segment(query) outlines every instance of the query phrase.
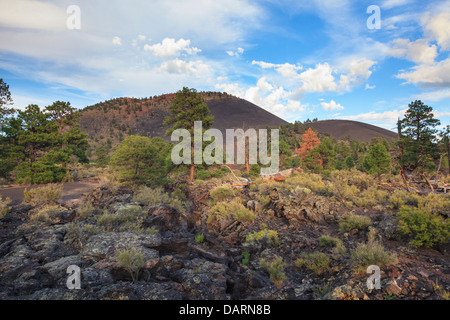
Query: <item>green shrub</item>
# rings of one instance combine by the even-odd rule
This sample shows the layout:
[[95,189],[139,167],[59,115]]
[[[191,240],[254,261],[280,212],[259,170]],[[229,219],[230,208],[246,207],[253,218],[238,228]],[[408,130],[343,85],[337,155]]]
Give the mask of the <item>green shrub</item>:
[[271,261],[269,262],[264,259],[260,259],[259,265],[260,264],[270,275],[270,280],[276,284],[281,282],[287,279],[287,277],[284,272],[285,263],[283,261],[282,257],[276,257]]
[[362,230],[368,227],[372,224],[370,218],[366,216],[362,216],[351,214],[346,214],[339,222],[339,228],[341,232],[347,232],[351,231],[355,229]]
[[410,244],[417,247],[423,246],[430,247],[440,243],[445,243],[449,241],[450,231],[450,225],[445,218],[438,214],[419,209],[403,207],[397,215],[399,225],[398,229],[401,233],[410,237]]
[[9,198],[5,198],[4,200],[0,194],[0,219],[2,219],[10,209],[8,205],[11,203],[11,199]]
[[35,221],[49,222],[52,221],[56,214],[57,214],[63,210],[62,206],[52,204],[48,204],[40,207],[36,213],[30,212],[31,213],[30,218],[30,220]]
[[246,252],[242,252],[243,259],[242,260],[242,264],[244,265],[248,265],[250,257],[250,253]]
[[235,197],[235,193],[232,187],[228,186],[218,186],[210,191],[210,197],[216,202],[218,202],[226,200]]
[[181,200],[175,197],[170,197],[169,194],[165,193],[162,188],[157,188],[153,189],[145,186],[139,188],[138,192],[134,195],[133,200],[138,203],[145,206],[149,206],[164,205],[172,207],[180,211],[184,210],[183,209],[183,205]]
[[195,236],[195,242],[198,243],[202,243],[204,242],[204,238],[205,238],[203,233],[201,234],[199,234]]
[[449,214],[450,212],[450,197],[446,194],[439,194],[429,193],[427,196],[423,197],[419,200],[419,203],[418,207],[423,210],[430,212],[442,214]]
[[196,171],[195,175],[197,179],[201,180],[205,180],[211,177],[211,173],[210,175],[209,171],[202,169],[200,169]]
[[363,271],[367,270],[370,265],[376,265],[380,267],[397,263],[397,259],[395,255],[385,250],[382,244],[375,240],[375,233],[372,229],[369,234],[368,241],[367,243],[358,243],[357,248],[351,251],[351,255],[352,263],[356,270]]
[[92,204],[91,202],[85,202],[77,209],[77,213],[78,217],[84,219],[86,218],[95,211],[95,209]]
[[345,180],[341,179],[333,178],[329,190],[338,200],[343,201],[350,200],[350,201],[354,200],[357,195],[358,195],[360,191],[359,190],[356,186],[352,185],[348,185],[348,184]]
[[274,246],[278,245],[279,241],[278,236],[278,232],[277,232],[273,230],[263,229],[262,231],[256,232],[251,233],[246,236],[246,240],[244,244],[244,246],[261,246],[267,243]]
[[255,177],[260,176],[261,172],[261,167],[257,164],[252,164],[250,168],[250,173],[249,171],[250,176]]
[[133,282],[137,281],[138,279],[140,269],[144,267],[145,263],[144,262],[144,258],[142,252],[134,247],[122,249],[116,251],[116,257],[118,261],[119,266],[129,272],[132,278]]
[[324,235],[319,238],[319,245],[323,247],[330,247],[334,248],[335,253],[338,254],[345,254],[347,251],[343,243],[340,239],[325,235]]
[[213,224],[217,222],[228,220],[234,220],[246,222],[251,221],[255,219],[254,213],[246,208],[238,201],[235,200],[230,202],[220,202],[212,207],[209,211],[207,222],[208,225]]
[[57,200],[61,198],[63,186],[60,184],[51,184],[41,187],[33,188],[29,190],[27,189],[24,190],[24,203],[34,206],[38,206],[55,204]]
[[331,260],[327,255],[321,252],[316,252],[312,253],[303,253],[300,258],[296,259],[294,263],[296,267],[305,267],[313,272],[317,275],[327,272],[329,268]]

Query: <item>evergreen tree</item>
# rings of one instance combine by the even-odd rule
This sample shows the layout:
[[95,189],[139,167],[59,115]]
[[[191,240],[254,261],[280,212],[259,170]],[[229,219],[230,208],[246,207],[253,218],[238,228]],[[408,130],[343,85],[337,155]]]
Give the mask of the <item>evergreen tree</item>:
[[440,124],[439,120],[434,118],[432,107],[425,105],[421,100],[417,100],[409,104],[409,108],[406,112],[403,120],[399,121],[400,140],[399,142],[402,152],[399,162],[403,170],[413,171],[418,170],[424,179],[431,185],[425,175],[425,170],[435,167],[434,162],[438,157],[436,135],[437,131],[436,127]]
[[164,125],[170,126],[166,132],[166,136],[171,135],[176,129],[186,129],[191,134],[191,154],[190,177],[190,181],[192,182],[195,176],[194,151],[194,121],[201,121],[202,123],[203,132],[210,128],[214,123],[214,118],[210,113],[210,111],[203,98],[195,89],[190,89],[185,87],[176,93],[176,96],[169,107],[170,116],[165,119]]
[[164,184],[168,172],[170,168],[169,163],[170,157],[171,145],[165,143],[163,139],[158,137],[151,139],[147,137],[133,135],[125,138],[121,144],[116,149],[110,161],[111,167],[118,171],[119,179],[135,183],[153,186]]
[[390,170],[390,166],[391,158],[385,147],[383,143],[377,143],[370,148],[366,157],[363,162],[363,166],[366,171],[367,172],[376,176],[379,180],[382,174]]

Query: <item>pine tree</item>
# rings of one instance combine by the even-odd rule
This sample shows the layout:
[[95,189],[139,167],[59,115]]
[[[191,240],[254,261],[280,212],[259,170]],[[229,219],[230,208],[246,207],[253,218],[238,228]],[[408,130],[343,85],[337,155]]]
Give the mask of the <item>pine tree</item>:
[[314,149],[320,144],[320,139],[318,138],[316,133],[310,128],[308,128],[308,130],[304,133],[302,137],[302,141],[300,143],[300,148],[297,149],[296,152],[302,159],[306,156]]
[[409,108],[406,112],[403,120],[399,121],[401,136],[400,144],[403,153],[399,162],[403,169],[411,171],[420,170],[419,173],[427,182],[432,189],[433,189],[429,181],[425,175],[425,170],[435,167],[434,162],[438,157],[436,137],[437,130],[435,128],[440,124],[439,120],[434,118],[432,107],[425,105],[421,100],[417,100],[409,104]]
[[364,160],[363,165],[364,169],[370,174],[374,175],[380,180],[381,175],[389,170],[390,166],[391,158],[385,147],[383,143],[377,143],[370,148],[366,157]]
[[164,125],[171,126],[166,132],[166,136],[171,135],[176,129],[186,129],[191,134],[191,154],[190,177],[190,182],[194,181],[195,170],[194,157],[194,121],[202,121],[203,132],[210,128],[214,123],[214,118],[210,113],[210,111],[203,98],[195,89],[190,89],[185,87],[176,93],[176,96],[169,107],[170,116],[165,119]]

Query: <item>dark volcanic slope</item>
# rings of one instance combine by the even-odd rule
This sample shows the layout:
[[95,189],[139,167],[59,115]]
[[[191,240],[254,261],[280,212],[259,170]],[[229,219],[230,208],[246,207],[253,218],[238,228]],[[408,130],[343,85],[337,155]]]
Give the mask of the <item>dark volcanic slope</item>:
[[377,137],[385,138],[387,141],[391,141],[393,139],[397,139],[397,134],[393,132],[379,127],[364,123],[355,121],[345,120],[325,120],[306,124],[307,126],[318,132],[331,134],[330,135],[337,139],[342,139],[347,136],[349,136],[360,141],[366,142],[370,142],[372,138]]
[[269,126],[278,126],[287,124],[287,122],[265,110],[243,99],[229,98],[225,98],[223,99],[211,100],[206,102],[211,112],[215,118],[215,123],[213,127],[222,131],[228,129],[241,128],[245,125],[246,129],[250,128],[259,129]]
[[[157,136],[164,137],[167,127],[163,125],[164,118],[169,115],[168,108],[175,95],[170,94],[146,99],[120,98],[104,102],[88,107],[81,111],[80,125],[82,129],[88,133],[91,146],[95,147],[101,144],[114,146],[118,144],[121,139],[131,134],[138,134],[153,137]],[[215,123],[213,127],[220,130],[241,128],[245,125],[246,129],[250,128],[259,129],[268,127],[276,127],[287,123],[286,121],[245,100],[221,93],[208,92],[202,94],[211,112],[215,118]],[[165,138],[169,140],[170,136]]]

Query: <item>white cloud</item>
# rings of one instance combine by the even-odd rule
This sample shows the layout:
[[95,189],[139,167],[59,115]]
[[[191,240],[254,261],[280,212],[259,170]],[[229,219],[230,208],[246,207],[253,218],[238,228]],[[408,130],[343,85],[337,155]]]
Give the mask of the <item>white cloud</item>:
[[366,90],[372,90],[376,88],[376,86],[374,85],[372,86],[368,84],[366,84],[365,89]]
[[407,72],[403,72],[397,75],[397,78],[406,80],[406,83],[411,83],[415,85],[421,84],[426,87],[430,87],[439,88],[446,87],[450,86],[450,58],[433,64],[424,64],[413,67],[411,71]]
[[300,76],[298,72],[304,68],[300,65],[295,65],[287,63],[281,64],[275,64],[262,61],[252,61],[252,65],[257,65],[263,69],[274,69],[284,77],[287,79],[298,79]]
[[387,111],[379,113],[374,112],[374,111],[353,116],[343,116],[342,119],[360,121],[370,121],[380,123],[395,123],[398,119],[403,117],[407,109],[402,109],[404,110],[399,110]]
[[386,9],[390,9],[395,7],[402,6],[408,4],[409,4],[414,1],[408,0],[386,0],[381,4],[382,8]]
[[169,57],[178,56],[182,52],[189,55],[194,55],[202,51],[195,47],[190,47],[190,40],[180,39],[176,41],[172,38],[165,38],[162,42],[152,45],[145,45],[144,50],[153,52],[154,55],[158,57]]
[[47,2],[27,0],[0,0],[0,26],[11,28],[43,30],[67,30],[66,23],[67,18],[66,7],[60,5]]
[[429,101],[434,101],[432,102],[440,101],[446,99],[450,99],[450,88],[434,91],[421,93],[414,96],[414,99],[418,100]]
[[236,51],[226,51],[226,53],[230,56],[240,56],[244,53],[244,49],[239,47]]
[[345,108],[342,105],[338,104],[333,100],[331,100],[330,103],[324,102],[321,103],[321,105],[323,109],[328,111],[333,110],[342,110]]
[[302,96],[304,93],[313,92],[338,91],[338,86],[335,81],[335,77],[333,75],[333,70],[327,62],[322,64],[317,64],[315,68],[310,68],[299,75],[299,79],[301,80],[302,84],[296,89],[295,93],[296,97],[298,95]]
[[436,45],[429,46],[427,39],[421,39],[411,42],[407,39],[398,38],[400,39],[395,39],[392,43],[392,47],[388,54],[388,55],[399,58],[405,58],[416,63],[420,63],[427,64],[433,63],[438,54]]
[[116,46],[122,46],[121,38],[117,36],[115,36],[112,40],[112,44]]
[[185,61],[177,58],[173,60],[163,62],[159,69],[159,70],[169,72],[167,73],[182,74],[197,75],[201,73],[207,72],[209,70],[209,66],[201,61]]
[[450,50],[450,12],[448,12],[450,9],[450,5],[449,5],[446,12],[441,12],[432,16],[429,12],[425,13],[421,20],[425,33],[433,40],[437,41],[438,45],[444,50]]

